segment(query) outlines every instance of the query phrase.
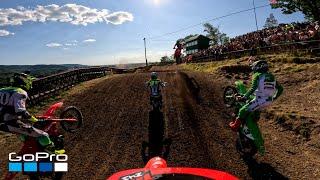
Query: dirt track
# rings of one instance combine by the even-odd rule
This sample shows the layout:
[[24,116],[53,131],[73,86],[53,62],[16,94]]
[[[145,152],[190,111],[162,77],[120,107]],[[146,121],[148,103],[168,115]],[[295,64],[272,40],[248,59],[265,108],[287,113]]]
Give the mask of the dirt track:
[[[100,83],[88,91],[67,100],[67,104],[72,104],[80,107],[86,120],[85,127],[76,135],[68,137],[71,142],[67,148],[70,159],[70,171],[65,179],[103,179],[116,171],[132,168],[142,167],[143,163],[141,155],[141,143],[149,139],[148,129],[149,113],[148,95],[143,83],[149,78],[147,73],[138,73],[140,74],[121,75]],[[222,86],[212,82],[202,74],[195,74],[189,75],[171,71],[160,73],[161,79],[169,83],[163,92],[164,100],[164,138],[170,138],[172,142],[168,163],[172,166],[183,166],[213,168],[227,171],[239,177],[247,179],[251,177],[259,179],[263,176],[271,176],[283,177],[267,164],[260,164],[252,161],[248,167],[236,153],[234,145],[235,136],[227,127],[226,121],[230,118],[222,105],[220,90]],[[193,77],[199,83],[197,88],[194,80],[189,79]]]
[[[183,166],[212,168],[229,172],[243,179],[286,179],[285,175],[294,179],[303,177],[307,179],[315,176],[302,176],[301,172],[294,174],[286,170],[283,163],[274,168],[267,158],[256,161],[246,163],[240,158],[235,149],[234,143],[236,136],[227,126],[227,121],[231,120],[230,112],[224,108],[221,97],[222,89],[225,85],[223,81],[218,80],[201,73],[183,73],[174,71],[160,72],[160,78],[169,83],[163,92],[164,106],[163,110],[164,122],[163,130],[152,132],[164,132],[159,138],[168,138],[172,140],[168,162],[169,166]],[[69,171],[64,179],[104,179],[117,171],[144,166],[141,155],[141,145],[143,141],[148,141],[152,135],[148,123],[154,119],[149,117],[148,92],[143,83],[148,79],[148,73],[138,73],[134,74],[122,75],[109,78],[65,100],[66,105],[73,105],[80,108],[85,118],[85,125],[78,133],[70,135],[66,135],[68,144],[66,148],[69,159]],[[277,148],[267,144],[267,148]]]

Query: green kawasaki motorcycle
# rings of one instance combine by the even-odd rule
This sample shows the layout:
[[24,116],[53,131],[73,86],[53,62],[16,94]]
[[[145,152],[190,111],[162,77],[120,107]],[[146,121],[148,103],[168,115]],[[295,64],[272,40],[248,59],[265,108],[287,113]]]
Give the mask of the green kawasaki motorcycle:
[[[238,137],[236,141],[236,147],[238,152],[243,156],[247,156],[252,157],[258,152],[263,155],[265,153],[264,144],[264,140],[258,127],[257,122],[260,118],[260,111],[255,111],[250,113],[249,113],[244,123],[242,123],[238,131]],[[236,117],[241,107],[242,107],[249,101],[253,100],[254,97],[252,95],[246,102],[242,101],[239,101],[237,97],[245,94],[247,90],[246,86],[244,85],[243,81],[236,81],[234,86],[227,86],[224,91],[223,97],[226,107],[234,109],[234,114]]]

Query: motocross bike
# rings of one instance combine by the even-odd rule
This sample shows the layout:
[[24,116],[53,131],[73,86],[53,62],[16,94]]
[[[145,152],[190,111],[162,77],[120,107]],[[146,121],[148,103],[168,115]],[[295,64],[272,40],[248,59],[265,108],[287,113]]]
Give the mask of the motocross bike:
[[131,179],[139,180],[153,180],[157,179],[162,180],[172,179],[195,180],[215,179],[216,180],[237,180],[238,178],[225,172],[210,169],[194,168],[188,168],[182,167],[176,168],[167,166],[167,162],[163,159],[159,157],[154,157],[149,160],[145,167],[140,169],[134,169],[122,171],[114,174],[106,180],[133,180]]
[[177,64],[180,64],[182,60],[181,61],[181,56],[182,52],[181,54],[182,49],[181,48],[177,48],[175,51],[174,55],[174,59],[175,59]]
[[[61,132],[59,132],[60,129],[58,125],[60,124],[62,129],[67,132],[72,133],[76,132],[83,124],[83,117],[81,112],[76,107],[72,106],[67,107],[63,109],[58,119],[55,115],[55,113],[57,110],[62,108],[63,103],[60,102],[53,105],[41,116],[37,116],[38,122],[34,123],[32,126],[45,132],[48,133],[50,138],[54,144],[57,150],[64,148],[64,137]],[[23,141],[23,145],[21,149],[18,154],[21,156],[25,154],[34,154],[38,152],[45,152],[44,147],[39,144],[37,139],[32,137],[25,137],[24,135]],[[49,178],[55,180],[60,180],[64,174],[62,172],[58,172],[42,173],[38,173],[23,173],[24,175],[28,175],[31,180],[36,180],[45,178]],[[12,180],[19,173],[8,173],[5,178],[5,180]]]
[[153,111],[160,111],[162,107],[162,96],[160,95],[158,96],[151,96],[150,98]]
[[[236,147],[238,151],[242,156],[249,157],[254,156],[258,151],[260,154],[264,154],[264,141],[260,131],[258,127],[257,122],[260,118],[260,111],[253,111],[248,114],[245,121],[241,125],[238,131],[238,137],[236,141]],[[230,108],[234,108],[234,116],[238,116],[237,115],[241,107],[243,107],[246,103],[250,101],[254,98],[253,96],[249,97],[247,101],[240,101],[238,97],[243,96],[247,91],[245,86],[242,81],[236,81],[234,86],[227,86],[224,91],[223,97],[226,107]]]
[[[150,95],[150,103],[152,106],[153,111],[157,111],[157,112],[161,110],[163,104],[162,99],[162,95],[158,93],[159,94],[154,95]],[[166,87],[167,83],[168,82],[162,82],[162,87]]]
[[142,154],[142,159],[144,163],[147,163],[150,158],[151,160],[152,155],[155,154],[159,155],[160,156],[165,159],[167,159],[169,155],[170,151],[170,147],[172,142],[171,139],[164,139],[163,141],[158,144],[154,144],[149,142],[143,141],[142,145],[141,156]]

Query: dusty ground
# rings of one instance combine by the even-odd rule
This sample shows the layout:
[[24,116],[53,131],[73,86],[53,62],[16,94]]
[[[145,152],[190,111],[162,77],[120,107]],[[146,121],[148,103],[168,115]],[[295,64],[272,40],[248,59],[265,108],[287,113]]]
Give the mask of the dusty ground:
[[[224,86],[231,84],[239,75],[235,74],[228,77],[225,73],[205,73],[189,71],[184,72],[176,71],[179,67],[172,66],[152,69],[160,71],[160,78],[169,84],[163,91],[164,106],[163,111],[164,122],[162,138],[168,138],[172,140],[171,150],[168,160],[169,166],[186,166],[210,168],[226,171],[243,179],[319,179],[320,175],[318,134],[319,112],[319,99],[319,90],[314,87],[319,84],[319,71],[318,67],[310,74],[298,74],[292,79],[292,75],[278,71],[279,80],[285,87],[285,93],[264,115],[259,123],[265,137],[267,153],[264,157],[256,155],[256,161],[244,162],[236,152],[234,143],[236,136],[228,127],[227,123],[231,118],[231,111],[223,107],[222,96]],[[148,77],[149,73],[134,73],[136,74],[119,75],[85,84],[66,97],[65,101],[66,105],[75,105],[81,109],[85,119],[84,127],[75,134],[66,134],[67,142],[66,150],[70,158],[69,163],[69,171],[64,179],[104,179],[113,173],[125,169],[143,167],[143,163],[141,155],[141,142],[150,140],[150,135],[149,118],[148,94],[144,84]],[[1,169],[5,169],[8,153],[17,149],[18,145],[14,136],[1,137],[0,142],[3,149],[0,153]],[[296,89],[301,90],[297,94]],[[306,108],[303,112],[300,108]],[[307,121],[306,125],[300,126]],[[303,80],[308,76],[308,80]]]

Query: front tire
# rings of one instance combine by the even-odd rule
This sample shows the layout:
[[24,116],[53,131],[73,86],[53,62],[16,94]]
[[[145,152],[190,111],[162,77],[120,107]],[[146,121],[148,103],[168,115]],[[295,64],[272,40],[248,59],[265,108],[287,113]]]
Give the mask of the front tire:
[[225,106],[229,108],[234,106],[236,101],[236,96],[238,93],[237,89],[235,87],[231,86],[227,86],[224,91],[223,96],[224,104],[227,105]]
[[61,123],[61,127],[66,131],[72,133],[76,132],[79,129],[83,126],[83,117],[81,111],[77,108],[73,106],[68,106],[70,107],[65,108],[62,112],[60,116],[61,119],[65,119],[72,118],[77,119],[77,122],[73,122],[63,121]]

